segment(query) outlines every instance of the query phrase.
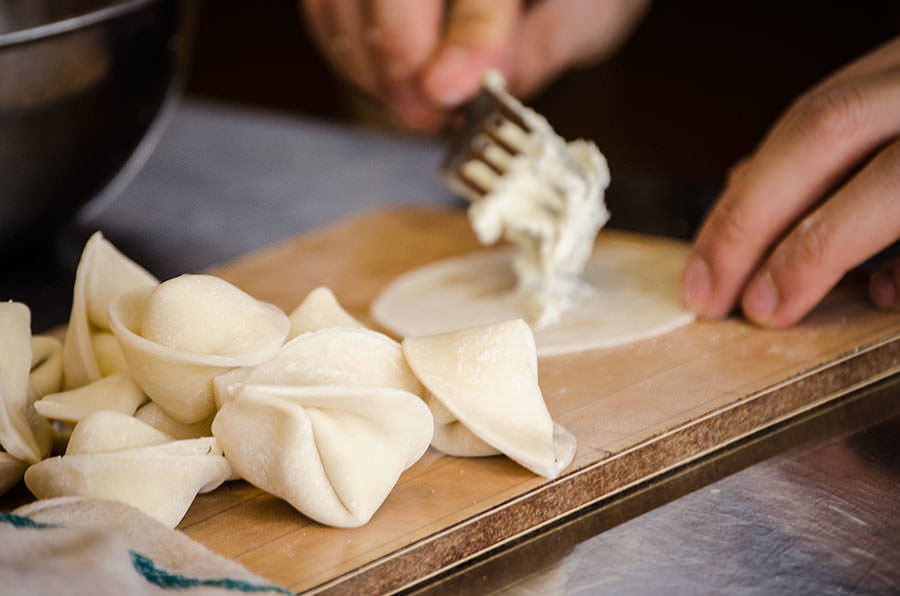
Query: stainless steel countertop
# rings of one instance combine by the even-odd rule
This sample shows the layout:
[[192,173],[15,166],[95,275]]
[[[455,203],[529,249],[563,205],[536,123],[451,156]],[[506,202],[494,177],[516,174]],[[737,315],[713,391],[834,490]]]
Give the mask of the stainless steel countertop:
[[[900,417],[883,424],[897,409],[900,383],[891,382],[815,419],[756,439],[734,451],[691,466],[618,501],[605,504],[537,537],[530,537],[507,552],[477,562],[465,573],[448,576],[425,591],[439,593],[591,594],[596,593],[649,594],[747,593],[752,594],[900,594]],[[358,212],[392,204],[460,205],[440,184],[435,174],[442,147],[433,140],[397,137],[192,100],[183,102],[148,162],[115,202],[91,205],[62,233],[53,249],[18,267],[0,272],[0,294],[32,304],[37,331],[66,321],[74,267],[84,239],[100,228],[122,250],[161,278],[203,269],[278,240]],[[614,165],[610,204],[616,226],[686,236],[709,195],[706,190],[633,174],[617,175]]]
[[432,596],[467,593],[556,595],[619,594],[657,596],[661,594],[866,595],[900,594],[900,378],[892,378],[700,461],[695,462],[568,521],[416,591],[419,596]]

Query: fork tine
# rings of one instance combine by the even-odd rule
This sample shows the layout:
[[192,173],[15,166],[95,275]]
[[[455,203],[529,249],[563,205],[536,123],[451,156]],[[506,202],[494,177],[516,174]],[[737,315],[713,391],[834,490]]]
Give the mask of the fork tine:
[[494,143],[499,146],[505,151],[510,154],[516,154],[520,152],[520,150],[507,140],[500,135],[498,131],[499,127],[491,126],[482,126],[482,133]]
[[512,122],[520,128],[527,134],[533,132],[531,128],[521,116],[517,109],[509,105],[506,101],[502,101],[500,97],[495,94],[493,95],[497,98],[498,112],[502,114],[506,119]]
[[[511,158],[522,152],[529,136],[534,132],[522,114],[523,107],[503,89],[502,80],[498,82],[486,79],[478,93],[467,108],[463,124],[450,140],[448,148],[440,167],[442,177],[454,189],[473,200],[483,196],[489,192],[494,179],[504,174]],[[469,165],[473,162],[478,164],[474,169]]]
[[483,196],[487,194],[489,190],[473,180],[463,172],[458,172],[451,182],[451,185],[463,194],[468,194],[467,190],[473,192],[478,196]]

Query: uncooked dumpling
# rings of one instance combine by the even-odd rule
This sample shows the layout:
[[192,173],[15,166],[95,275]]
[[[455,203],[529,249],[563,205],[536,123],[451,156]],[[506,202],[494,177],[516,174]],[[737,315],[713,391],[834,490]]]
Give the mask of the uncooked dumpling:
[[217,403],[221,406],[245,384],[289,385],[320,385],[324,384],[377,386],[401,389],[422,396],[425,390],[407,365],[400,346],[396,341],[380,333],[362,328],[328,328],[303,334],[286,343],[274,358],[254,368],[237,369],[216,377],[214,381]]
[[438,450],[449,455],[461,457],[480,457],[498,455],[501,451],[482,440],[465,426],[445,405],[430,392],[426,391],[425,401],[432,413],[434,419],[435,429],[432,445]]
[[0,302],[0,445],[14,458],[30,463],[37,462],[49,453],[52,442],[52,430],[48,422],[38,415],[33,406],[36,396],[29,379],[32,367],[32,341],[30,327],[30,311],[24,304],[13,302]]
[[428,447],[433,431],[432,415],[420,398],[406,391],[383,387],[345,386],[276,386],[248,385],[220,409],[212,425],[213,432],[234,469],[240,476],[260,488],[284,499],[304,514],[321,523],[341,527],[355,527],[365,524],[383,502],[404,470],[420,458]]
[[72,431],[65,453],[69,455],[112,452],[127,449],[160,445],[176,441],[173,436],[151,426],[129,415],[119,412],[107,410],[91,413],[78,423]]
[[146,395],[133,381],[127,372],[120,372],[103,378],[87,385],[67,391],[48,395],[35,402],[35,409],[44,417],[71,423],[77,422],[92,412],[103,410],[112,410],[131,415],[147,400]]
[[[574,436],[552,420],[544,402],[538,383],[537,360],[532,331],[525,322],[520,319],[438,335],[404,339],[403,349],[410,367],[437,401],[477,438],[539,475],[549,478],[555,478],[573,459],[576,445]],[[444,424],[437,427],[435,433],[439,437],[435,444],[457,455],[482,455],[483,445],[476,443],[470,446],[475,452],[467,453],[469,435],[451,421],[445,411],[441,409],[439,415]]]
[[182,423],[191,424],[206,419],[215,410],[212,389],[212,377],[236,367],[256,365],[274,357],[287,336],[290,324],[287,316],[275,306],[259,301],[223,280],[207,275],[184,275],[165,282],[149,290],[141,290],[124,295],[114,301],[110,309],[112,331],[121,344],[129,369],[135,381],[169,416]]
[[64,496],[83,496],[116,500],[130,504],[174,528],[183,517],[197,493],[211,491],[230,477],[231,469],[213,437],[171,442],[170,437],[134,418],[121,413],[104,411],[92,414],[81,421],[74,430],[65,455],[49,458],[29,467],[25,474],[25,485],[40,499]]
[[126,371],[127,365],[120,345],[118,341],[111,332],[99,331],[92,334],[92,344],[97,365],[102,377]]
[[189,424],[179,422],[168,416],[154,401],[148,401],[135,412],[134,417],[179,440],[211,436],[211,424],[215,414],[212,414],[205,419],[195,423]]
[[[71,389],[93,382],[104,376],[95,349],[94,334],[109,332],[110,325],[108,310],[112,301],[121,294],[131,291],[155,286],[158,282],[152,275],[118,251],[100,232],[95,232],[86,243],[76,273],[71,314],[65,337],[63,352],[64,380],[65,387]],[[108,355],[110,346],[103,344]]]
[[317,287],[309,293],[303,301],[289,316],[291,323],[290,339],[304,333],[332,327],[344,327],[355,328],[365,326],[344,310],[331,290],[326,287]]
[[274,353],[286,337],[286,315],[275,306],[257,300],[226,281],[210,275],[192,275],[188,274],[166,281],[150,292],[142,306],[141,334],[145,339],[174,350],[192,354],[222,356],[236,358],[264,359]]
[[[624,233],[601,232],[582,276],[583,282],[570,297],[572,302],[558,322],[534,329],[537,350],[540,357],[615,346],[668,332],[691,322],[696,316],[682,305],[679,288],[680,276],[689,248],[686,244],[666,239],[640,237]],[[371,311],[375,320],[389,330],[403,337],[425,336],[519,318],[529,320],[530,298],[518,290],[513,264],[514,252],[498,249],[440,261],[404,274],[388,285],[373,303]]]

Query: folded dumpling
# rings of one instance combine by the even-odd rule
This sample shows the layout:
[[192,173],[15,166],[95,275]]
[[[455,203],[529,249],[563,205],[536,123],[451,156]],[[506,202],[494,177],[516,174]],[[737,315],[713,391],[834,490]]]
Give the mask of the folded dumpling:
[[245,384],[288,385],[361,385],[397,388],[420,396],[424,394],[424,389],[407,365],[399,343],[383,334],[365,328],[327,328],[299,335],[284,345],[275,357],[253,368],[242,368],[227,372],[214,379],[216,401],[220,405],[229,399]]
[[257,300],[225,281],[210,275],[182,275],[150,289],[128,293],[115,300],[110,309],[112,331],[120,343],[132,377],[148,396],[173,419],[186,424],[202,421],[214,412],[212,378],[235,367],[256,365],[272,358],[283,344],[290,326],[287,315],[275,306]]
[[312,290],[301,303],[289,316],[291,323],[290,339],[304,333],[332,327],[342,327],[357,328],[365,326],[344,310],[333,293],[329,288],[322,286]]
[[127,372],[119,372],[72,390],[47,395],[35,402],[34,406],[38,413],[47,418],[75,424],[90,413],[102,410],[111,410],[133,415],[139,406],[148,399],[143,391],[136,385]]
[[478,457],[498,455],[501,451],[482,440],[465,426],[446,406],[430,392],[426,390],[425,401],[432,413],[435,425],[435,433],[431,444],[438,450],[449,455],[464,457]]
[[301,512],[320,523],[341,527],[355,527],[365,524],[384,501],[403,471],[419,459],[428,447],[433,431],[432,416],[423,401],[414,394],[394,388],[351,385],[289,386],[247,385],[221,408],[213,421],[212,430],[235,472],[259,488],[284,499]]
[[519,319],[437,335],[405,338],[402,345],[409,366],[431,394],[430,402],[436,417],[435,447],[455,455],[488,455],[492,447],[535,473],[548,478],[555,478],[574,458],[576,442],[574,436],[552,420],[539,388],[536,351],[532,331],[524,321]]
[[158,282],[155,277],[117,250],[100,232],[95,232],[86,243],[76,272],[71,313],[63,348],[64,386],[69,389],[83,386],[119,369],[122,359],[115,341],[110,334],[109,307],[113,300],[122,294],[134,290],[154,287]]
[[30,491],[40,499],[64,496],[83,496],[116,500],[130,504],[171,527],[175,527],[183,517],[198,492],[212,491],[231,476],[231,470],[215,439],[211,437],[179,441],[126,414],[109,411],[100,411],[87,416],[75,426],[65,455],[48,458],[28,468],[25,473],[25,482]]
[[94,351],[95,358],[101,377],[109,376],[127,370],[127,366],[122,349],[118,341],[112,333],[108,331],[95,331],[92,335],[92,339],[91,343]]
[[110,452],[133,448],[161,445],[175,441],[174,437],[126,414],[114,411],[98,411],[87,416],[75,426],[70,436],[66,449],[65,454],[70,455]]
[[188,439],[212,436],[211,431],[211,425],[214,414],[198,422],[190,424],[181,423],[167,415],[154,401],[148,401],[140,407],[134,414],[135,418],[144,422],[159,430],[172,436],[176,439]]
[[[29,382],[33,363],[32,341],[30,325],[31,318],[29,309],[23,304],[15,302],[1,302],[0,307],[0,446],[14,458],[29,463],[37,462],[49,453],[52,443],[52,430],[50,424],[36,413],[33,404],[37,395]],[[35,368],[41,368],[39,362]],[[42,384],[48,384],[45,379]]]

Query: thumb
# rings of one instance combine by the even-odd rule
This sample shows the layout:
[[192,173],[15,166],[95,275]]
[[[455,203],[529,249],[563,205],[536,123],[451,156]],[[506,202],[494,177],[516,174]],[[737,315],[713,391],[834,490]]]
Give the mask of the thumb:
[[477,91],[485,70],[500,67],[508,53],[519,16],[522,0],[458,0],[450,4],[445,24],[445,31],[440,45],[433,59],[423,72],[422,83],[423,92],[431,101],[446,107],[453,107],[472,97]]

